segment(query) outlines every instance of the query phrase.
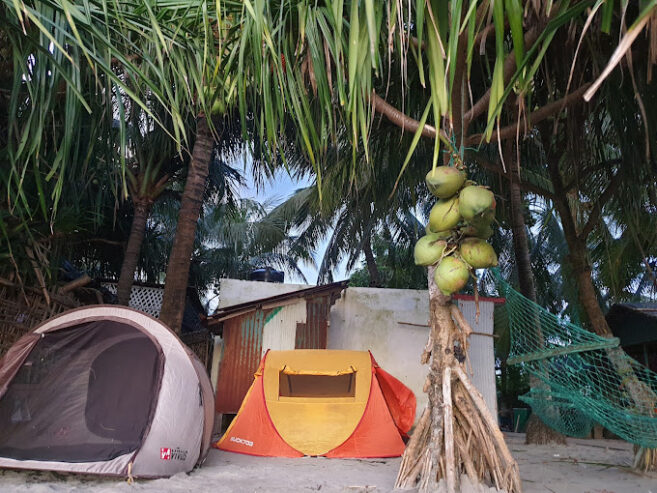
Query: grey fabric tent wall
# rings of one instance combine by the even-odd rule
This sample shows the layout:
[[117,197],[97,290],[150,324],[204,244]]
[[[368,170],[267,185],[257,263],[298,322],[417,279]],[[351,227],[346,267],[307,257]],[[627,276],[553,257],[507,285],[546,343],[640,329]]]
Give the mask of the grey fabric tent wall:
[[0,467],[24,468],[145,477],[160,477],[190,470],[206,456],[209,447],[214,405],[211,385],[203,367],[177,336],[159,321],[143,313],[124,307],[99,305],[70,311],[47,321],[17,342],[0,362],[0,431]]

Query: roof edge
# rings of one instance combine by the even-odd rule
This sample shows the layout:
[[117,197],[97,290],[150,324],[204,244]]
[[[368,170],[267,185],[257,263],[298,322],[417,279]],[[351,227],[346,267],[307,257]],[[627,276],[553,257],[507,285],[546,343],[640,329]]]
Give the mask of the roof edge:
[[336,291],[340,292],[348,287],[349,280],[345,280],[332,283],[310,287],[305,289],[295,290],[285,293],[228,306],[216,310],[213,315],[208,316],[206,320],[207,325],[211,326],[249,311],[257,309],[265,305],[270,305],[273,303],[282,302],[296,298],[309,298],[319,294],[335,292]]
[[487,302],[491,302],[495,304],[504,304],[506,301],[506,299],[502,297],[485,297],[479,296],[475,297],[474,295],[462,294],[453,294],[451,299],[457,300],[470,301]]

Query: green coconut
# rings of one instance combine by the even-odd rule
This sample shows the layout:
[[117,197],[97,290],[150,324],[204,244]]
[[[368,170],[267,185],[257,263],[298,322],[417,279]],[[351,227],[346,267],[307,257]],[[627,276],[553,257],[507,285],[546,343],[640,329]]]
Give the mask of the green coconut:
[[446,246],[446,242],[440,239],[439,234],[431,233],[419,239],[416,244],[414,250],[415,265],[430,266],[440,259]]
[[433,195],[439,198],[443,199],[451,197],[458,192],[465,182],[466,174],[454,167],[448,166],[440,166],[428,172],[425,180],[428,188]]
[[434,272],[434,280],[437,286],[444,295],[448,296],[462,289],[467,283],[469,276],[469,268],[463,261],[453,256],[447,256],[439,263]]
[[225,103],[221,94],[215,100],[213,103],[211,110],[211,115],[213,116],[224,115],[225,113]]
[[495,202],[492,209],[487,209],[481,213],[475,216],[472,220],[468,221],[469,223],[478,227],[489,226],[495,219],[495,212],[496,214],[495,206]]
[[472,185],[463,188],[459,194],[459,209],[460,213],[465,220],[469,222],[485,219],[491,222],[494,218],[496,204],[493,193],[489,190],[481,186]]
[[444,200],[440,199],[431,209],[429,220],[429,228],[431,232],[436,233],[450,230],[457,225],[461,218],[459,211],[459,201],[458,197],[452,197],[454,198]]
[[484,213],[484,216],[472,221],[460,229],[461,233],[465,236],[486,239],[490,238],[494,232],[491,225],[494,215],[494,211],[490,211]]
[[465,226],[460,230],[463,235],[467,237],[473,237],[483,239],[485,240],[491,237],[494,232],[490,224],[484,222],[480,224],[469,224]]
[[476,225],[474,226],[477,232],[475,236],[478,238],[486,240],[490,238],[493,234],[493,229],[490,224],[483,224],[481,225]]
[[478,238],[467,238],[462,241],[459,248],[459,252],[462,259],[475,269],[493,267],[498,264],[497,256],[492,246],[482,239]]
[[450,230],[438,232],[433,232],[430,227],[430,223],[425,226],[425,232],[427,235],[431,234],[435,234],[440,239],[445,239],[450,238],[448,237],[452,235],[452,231]]

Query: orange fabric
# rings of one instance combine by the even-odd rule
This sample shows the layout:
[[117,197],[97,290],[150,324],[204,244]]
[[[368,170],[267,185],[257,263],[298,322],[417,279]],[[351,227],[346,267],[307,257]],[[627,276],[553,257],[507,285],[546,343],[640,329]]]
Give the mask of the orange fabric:
[[265,404],[262,371],[265,355],[251,387],[246,395],[241,407],[227,431],[214,447],[223,450],[251,455],[262,456],[293,457],[302,457],[303,455],[285,442],[277,432],[270,417]]
[[400,381],[382,369],[374,362],[376,377],[379,384],[388,408],[397,427],[402,436],[406,436],[415,421],[416,407],[416,398],[413,392]]
[[[343,438],[333,443],[342,443],[326,453],[322,450],[312,453],[332,457],[354,458],[359,457],[400,457],[405,447],[401,437],[412,427],[415,414],[415,395],[398,380],[379,368],[371,354],[366,353],[367,371],[358,373],[363,381],[356,386],[361,392],[362,407],[348,438]],[[255,375],[255,379],[244,400],[237,415],[224,435],[214,446],[223,450],[260,456],[299,457],[304,455],[299,449],[292,446],[283,438],[284,433],[279,433],[269,411],[267,399],[278,399],[278,392],[271,396],[265,392],[265,380],[272,380],[268,385],[278,382],[278,372],[265,372],[277,359],[268,360],[269,351],[263,358]],[[331,411],[345,417],[339,409],[340,402],[325,410],[326,399],[318,399],[317,404],[323,413]],[[312,399],[298,399],[302,405],[311,404]],[[313,354],[313,364],[317,367],[318,354]],[[299,415],[288,424],[298,423]]]
[[325,454],[326,457],[339,458],[372,457],[394,457],[402,455],[405,446],[393,420],[374,372],[373,373],[370,396],[366,409],[360,422],[351,436],[341,445]]

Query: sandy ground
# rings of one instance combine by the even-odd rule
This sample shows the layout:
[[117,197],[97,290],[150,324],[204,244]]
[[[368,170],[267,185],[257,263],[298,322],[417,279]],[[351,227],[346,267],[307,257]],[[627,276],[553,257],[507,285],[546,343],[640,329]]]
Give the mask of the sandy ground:
[[[347,460],[305,457],[300,459],[262,458],[212,450],[204,466],[188,474],[180,474],[168,479],[137,481],[131,485],[122,480],[44,472],[20,471],[0,471],[0,492],[30,492],[34,493],[65,492],[146,492],[175,493],[180,492],[247,493],[310,492],[391,492],[401,459],[359,460]],[[568,446],[524,446],[524,434],[506,434],[507,440],[514,457],[518,460],[525,493],[657,493],[657,476],[651,478],[638,475],[630,471],[631,446],[623,442],[607,440],[582,440],[570,439]]]

